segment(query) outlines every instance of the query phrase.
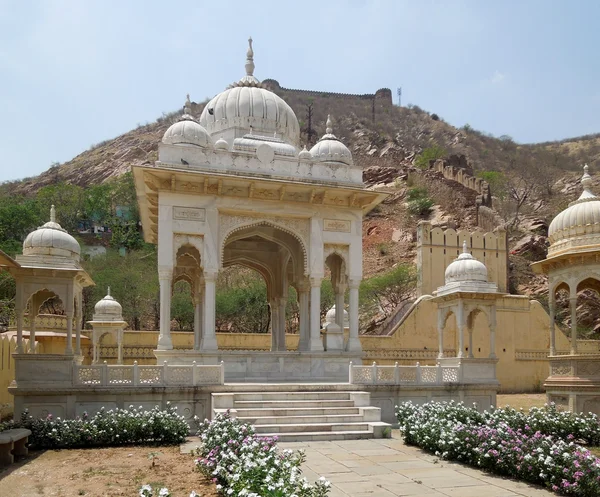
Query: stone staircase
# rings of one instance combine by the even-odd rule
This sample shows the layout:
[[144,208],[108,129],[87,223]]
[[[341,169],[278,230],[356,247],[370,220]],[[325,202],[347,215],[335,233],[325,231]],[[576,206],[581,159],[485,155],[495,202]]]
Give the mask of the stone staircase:
[[371,395],[367,392],[341,391],[270,391],[264,392],[212,393],[213,409],[215,413],[224,412],[229,409],[231,415],[254,426],[257,434],[264,436],[277,436],[279,441],[327,441],[353,439],[383,438],[390,435],[390,425],[381,421],[381,409],[369,406]]

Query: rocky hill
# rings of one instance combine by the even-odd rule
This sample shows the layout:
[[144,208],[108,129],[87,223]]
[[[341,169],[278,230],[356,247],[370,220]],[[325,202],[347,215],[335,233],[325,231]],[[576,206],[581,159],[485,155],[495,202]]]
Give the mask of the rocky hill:
[[[324,133],[327,113],[334,117],[334,133],[351,148],[356,163],[364,168],[365,182],[372,187],[383,188],[392,194],[388,200],[367,217],[364,224],[365,275],[375,274],[401,261],[414,261],[416,224],[420,219],[428,218],[436,225],[468,229],[476,228],[476,192],[433,171],[428,159],[444,158],[457,167],[466,167],[470,175],[483,177],[490,184],[496,213],[508,227],[511,246],[511,282],[513,291],[535,295],[544,300],[544,279],[532,275],[528,264],[545,256],[547,226],[552,217],[580,192],[577,183],[582,162],[587,162],[595,173],[600,169],[600,135],[539,144],[519,145],[507,136],[496,138],[466,126],[458,129],[445,122],[442,117],[414,106],[396,107],[389,101],[376,100],[378,95],[351,96],[283,89],[278,84],[272,89],[288,101],[298,116],[302,130],[302,141],[310,146]],[[153,163],[157,157],[157,146],[164,132],[181,112],[161,116],[157,121],[96,145],[69,161],[51,168],[37,177],[4,185],[3,190],[29,195],[46,185],[64,182],[84,186],[107,181],[128,171],[133,163]],[[416,188],[423,188],[433,205],[422,213],[411,212],[406,201],[407,192]],[[199,116],[205,103],[195,103],[192,112]]]

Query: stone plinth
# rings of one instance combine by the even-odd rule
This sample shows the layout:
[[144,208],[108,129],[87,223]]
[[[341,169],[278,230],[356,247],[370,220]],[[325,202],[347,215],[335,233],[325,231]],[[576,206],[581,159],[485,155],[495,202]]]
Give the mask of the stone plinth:
[[567,409],[573,412],[591,412],[600,415],[600,354],[550,356],[550,374],[544,384],[546,391],[548,402],[554,402],[560,409]]
[[288,381],[329,382],[348,382],[348,366],[351,361],[357,363],[361,363],[361,354],[342,352],[296,352],[288,351],[282,352],[270,351],[266,352],[248,351],[222,351],[206,352],[191,350],[175,350],[155,350],[154,353],[159,364],[166,360],[168,364],[192,364],[195,360],[196,364],[217,364],[222,361],[224,362],[226,382],[284,382]]

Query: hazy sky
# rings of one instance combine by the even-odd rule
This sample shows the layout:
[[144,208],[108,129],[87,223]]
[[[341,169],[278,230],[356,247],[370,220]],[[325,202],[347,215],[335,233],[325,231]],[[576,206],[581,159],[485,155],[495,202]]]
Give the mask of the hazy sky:
[[402,86],[402,105],[412,103],[437,114],[455,126],[467,124],[497,136],[506,134],[521,142],[535,142],[600,132],[600,1],[513,0],[315,1],[304,0],[190,1],[76,0],[0,0],[0,181],[35,175],[48,168],[52,162],[65,162],[94,144],[115,136],[181,107],[188,91],[196,102],[219,92],[243,75],[248,35],[253,37],[257,78],[274,78],[284,87],[353,93],[372,93],[380,87],[391,87],[396,102],[396,88]]

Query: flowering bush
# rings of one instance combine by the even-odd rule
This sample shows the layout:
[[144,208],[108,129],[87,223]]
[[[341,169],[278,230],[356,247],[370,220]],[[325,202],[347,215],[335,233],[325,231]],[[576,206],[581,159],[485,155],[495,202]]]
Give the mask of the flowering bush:
[[128,409],[101,410],[92,417],[85,414],[80,418],[71,420],[67,419],[55,418],[51,415],[44,419],[36,419],[24,413],[18,426],[27,428],[32,431],[32,435],[29,439],[30,444],[37,448],[67,448],[101,446],[111,446],[132,444],[155,445],[171,445],[183,442],[188,434],[189,428],[186,422],[182,416],[177,415],[175,406],[168,405],[164,411],[158,407],[148,411],[143,411],[142,407],[137,409],[132,406]]
[[[139,497],[171,497],[171,493],[168,489],[164,487],[154,488],[150,485],[146,484],[140,488]],[[189,495],[189,497],[199,497],[195,491],[192,491]]]
[[[482,413],[461,404],[431,402],[418,407],[409,402],[396,407],[396,412],[405,441],[433,452],[445,459],[461,461],[497,473],[548,486],[557,492],[587,497],[600,495],[600,460],[587,450],[574,442],[576,436],[569,434],[560,438],[572,425],[582,439],[594,440],[594,430],[587,431],[580,424],[580,418],[598,422],[593,416],[564,415],[551,406],[543,410],[533,410],[528,414],[510,409],[500,409]],[[545,434],[540,429],[549,430]]]
[[251,426],[234,419],[228,414],[218,414],[212,422],[206,420],[199,424],[199,431],[203,444],[200,455],[196,462],[197,468],[216,482],[218,490],[226,495],[256,497],[323,497],[328,494],[330,483],[322,478],[312,486],[303,476],[300,467],[305,460],[304,452],[300,451],[295,453],[290,450],[278,451],[276,438],[258,437]]

